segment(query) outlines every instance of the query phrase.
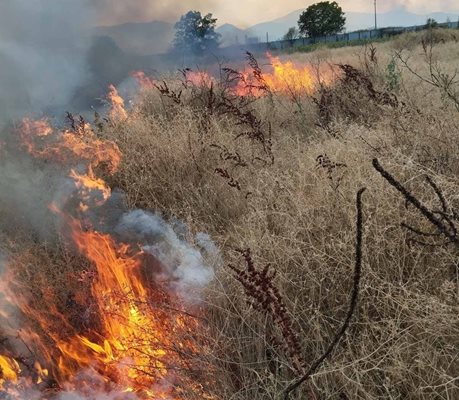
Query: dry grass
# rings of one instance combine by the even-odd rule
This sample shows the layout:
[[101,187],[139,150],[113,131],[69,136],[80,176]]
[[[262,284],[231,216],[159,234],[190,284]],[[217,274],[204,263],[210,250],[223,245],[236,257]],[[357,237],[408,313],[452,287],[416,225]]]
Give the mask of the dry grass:
[[412,32],[403,34],[395,38],[391,43],[392,47],[398,50],[405,49],[414,50],[415,47],[420,45],[422,40],[427,38],[432,39],[436,43],[445,43],[451,41],[457,43],[459,40],[459,31],[450,29],[435,28],[418,33]]
[[[390,95],[398,99],[397,106],[374,101],[360,88],[341,86],[331,90],[332,105],[345,104],[355,115],[342,107],[331,107],[327,130],[321,123],[318,108],[308,96],[292,101],[278,96],[259,100],[252,105],[260,119],[272,123],[274,165],[258,161],[259,147],[246,138],[235,139],[240,131],[229,116],[210,115],[186,101],[180,106],[166,104],[151,92],[144,107],[133,117],[112,131],[125,156],[122,170],[113,184],[127,191],[131,205],[157,209],[183,219],[194,229],[208,231],[220,246],[225,263],[240,266],[244,262],[235,248],[251,248],[255,262],[261,268],[267,264],[277,271],[276,281],[301,340],[306,367],[321,355],[344,318],[351,289],[355,230],[355,193],[362,185],[369,188],[365,196],[364,261],[359,308],[350,329],[333,355],[297,394],[297,399],[374,399],[378,398],[451,399],[459,396],[459,361],[457,357],[459,341],[457,249],[450,247],[430,247],[412,244],[413,235],[399,225],[405,221],[428,230],[430,226],[413,207],[406,207],[403,198],[372,168],[371,161],[375,156],[423,201],[435,208],[439,200],[422,178],[428,174],[441,187],[451,205],[457,207],[459,190],[457,153],[459,114],[441,93],[399,66],[400,84]],[[226,266],[218,270],[218,279],[207,292],[206,305],[212,337],[212,349],[208,360],[216,370],[215,394],[224,399],[278,399],[296,374],[283,346],[278,324],[249,304],[243,291]],[[363,71],[379,92],[387,93],[387,67],[394,56],[394,48],[409,47],[410,62],[420,74],[429,74],[420,45],[403,46],[401,37],[395,44],[391,42],[377,46],[376,59],[368,59],[368,49],[342,49],[298,56],[296,62],[306,61],[350,64]],[[435,45],[435,57],[450,74],[459,60],[455,40]],[[240,191],[214,172],[216,168],[225,169],[240,185]],[[239,166],[228,154],[237,154],[245,163]],[[210,118],[209,130],[202,130],[202,118]],[[329,163],[318,163],[319,155]],[[160,110],[165,106],[170,110],[167,114]]]
[[[399,66],[400,85],[388,93],[388,64],[402,47],[419,74],[429,74],[420,46],[405,37],[376,46],[376,59],[370,59],[368,49],[346,48],[296,56],[296,61],[349,64],[362,71],[377,91],[397,98],[397,105],[374,100],[361,86],[338,85],[330,90],[329,115],[325,125],[318,106],[321,93],[292,100],[278,95],[260,99],[249,106],[263,123],[272,125],[272,165],[259,143],[239,134],[242,129],[231,115],[210,112],[185,93],[181,105],[154,92],[145,93],[144,101],[128,120],[105,128],[103,134],[116,141],[124,156],[121,170],[110,184],[127,192],[129,206],[153,209],[184,220],[192,230],[208,232],[219,245],[225,265],[219,267],[216,281],[208,288],[204,302],[211,338],[209,353],[205,360],[214,374],[213,391],[218,399],[281,399],[286,386],[298,376],[282,340],[279,324],[252,306],[228,265],[242,267],[245,261],[235,249],[251,248],[255,265],[260,269],[269,264],[277,273],[275,280],[301,343],[305,369],[324,352],[346,315],[352,284],[355,232],[355,193],[363,186],[368,188],[364,198],[364,248],[363,273],[358,308],[348,331],[331,356],[293,397],[299,399],[453,399],[459,397],[459,277],[457,248],[450,246],[436,247],[413,244],[413,234],[400,226],[403,221],[426,231],[433,228],[373,169],[371,161],[375,157],[429,207],[439,208],[437,196],[423,179],[427,174],[438,184],[452,208],[459,206],[459,113],[441,91],[427,84]],[[459,62],[456,41],[435,44],[434,54],[445,72],[451,73]],[[227,178],[215,171],[219,169],[227,172]]]

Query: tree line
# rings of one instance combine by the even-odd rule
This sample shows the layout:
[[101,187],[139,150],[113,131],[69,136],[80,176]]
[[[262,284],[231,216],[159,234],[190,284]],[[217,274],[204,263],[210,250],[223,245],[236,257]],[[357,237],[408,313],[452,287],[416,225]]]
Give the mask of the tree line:
[[[200,56],[219,47],[221,35],[216,30],[217,19],[211,13],[203,15],[198,11],[189,11],[181,17],[179,21],[175,24],[175,35],[173,45],[173,50],[179,52],[184,52],[194,54]],[[318,37],[338,33],[344,29],[346,20],[343,10],[336,1],[322,1],[308,7],[300,16],[298,22],[298,27],[291,27],[284,37],[285,40],[293,40],[302,37]]]

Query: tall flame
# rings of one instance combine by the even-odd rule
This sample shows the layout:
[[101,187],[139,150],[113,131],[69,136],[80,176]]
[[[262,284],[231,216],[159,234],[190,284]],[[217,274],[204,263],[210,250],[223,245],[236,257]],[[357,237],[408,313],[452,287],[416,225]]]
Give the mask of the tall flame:
[[[95,172],[100,170],[105,174],[114,174],[120,165],[121,154],[116,144],[98,138],[88,124],[83,133],[66,130],[55,130],[46,119],[34,121],[25,118],[18,132],[24,150],[33,157],[60,164],[68,168],[68,177],[73,181],[80,204],[76,209],[68,209],[68,204],[51,204],[48,208],[61,217],[66,234],[75,248],[96,269],[90,277],[90,297],[81,301],[97,315],[97,323],[87,327],[77,327],[57,306],[52,288],[42,288],[47,310],[36,309],[15,277],[14,263],[9,267],[8,285],[0,284],[3,296],[13,306],[18,307],[31,323],[21,329],[19,337],[33,355],[32,363],[21,361],[0,349],[0,398],[3,390],[14,400],[24,400],[21,388],[38,386],[41,382],[54,380],[61,389],[83,391],[97,380],[105,387],[123,393],[131,393],[142,399],[158,399],[179,400],[181,389],[176,385],[178,372],[187,368],[183,355],[196,352],[193,338],[198,327],[197,319],[180,311],[182,307],[174,294],[147,276],[149,269],[160,268],[159,261],[146,261],[153,256],[145,254],[138,246],[122,243],[110,234],[98,231],[85,215],[89,208],[102,206],[110,198],[111,190],[105,181]],[[117,116],[128,116],[118,99],[116,89],[112,87],[113,110]],[[189,386],[199,394],[201,388],[188,381]]]
[[120,95],[116,87],[112,83],[109,87],[109,92],[107,97],[111,105],[111,109],[110,114],[111,119],[115,121],[127,119],[128,115],[127,110],[126,112],[124,100]]

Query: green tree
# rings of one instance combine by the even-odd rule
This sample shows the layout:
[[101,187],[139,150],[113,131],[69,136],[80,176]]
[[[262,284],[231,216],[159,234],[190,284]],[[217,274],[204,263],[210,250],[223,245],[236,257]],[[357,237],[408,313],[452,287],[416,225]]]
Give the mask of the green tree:
[[431,29],[438,28],[438,22],[433,18],[428,18],[426,22],[425,29]]
[[208,14],[203,17],[199,11],[189,11],[187,14],[183,15],[179,21],[175,24],[175,36],[173,45],[176,50],[190,52],[197,55],[201,55],[205,52],[217,48],[219,45],[219,40],[221,35],[215,31],[217,19],[212,17],[212,14]]
[[316,37],[335,34],[340,32],[344,29],[346,20],[344,12],[337,2],[323,1],[310,6],[301,14],[298,22],[300,33],[310,37]]
[[284,35],[283,39],[289,41],[293,44],[294,40],[298,39],[299,37],[299,32],[297,28],[295,27],[291,27],[291,29],[290,27],[285,35]]

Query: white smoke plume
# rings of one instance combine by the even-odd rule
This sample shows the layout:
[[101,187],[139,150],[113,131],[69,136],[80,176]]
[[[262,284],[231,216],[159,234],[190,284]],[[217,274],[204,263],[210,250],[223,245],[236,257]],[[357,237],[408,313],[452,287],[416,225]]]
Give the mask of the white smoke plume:
[[123,215],[116,229],[118,234],[131,240],[135,240],[143,244],[143,250],[152,255],[162,264],[163,269],[157,279],[170,281],[172,287],[182,299],[193,302],[199,300],[199,291],[210,283],[214,277],[214,269],[210,266],[219,263],[219,251],[208,235],[200,233],[194,238],[196,244],[201,247],[202,251],[194,247],[185,240],[185,226],[177,222],[174,230],[173,225],[167,223],[161,216],[140,210],[135,210]]
[[[138,400],[138,396],[133,393],[122,392],[114,389],[110,390],[106,390],[106,382],[105,378],[97,374],[93,371],[81,371],[75,380],[75,382],[72,386],[78,386],[78,382],[82,381],[81,389],[76,388],[62,392],[57,396],[56,400],[130,400]],[[87,384],[91,382],[91,386]]]
[[131,394],[120,392],[103,393],[103,394],[99,393],[89,396],[85,396],[77,392],[67,392],[69,393],[64,393],[58,396],[56,400],[121,400],[119,399],[126,400],[137,400],[138,398],[137,396],[131,393]]

